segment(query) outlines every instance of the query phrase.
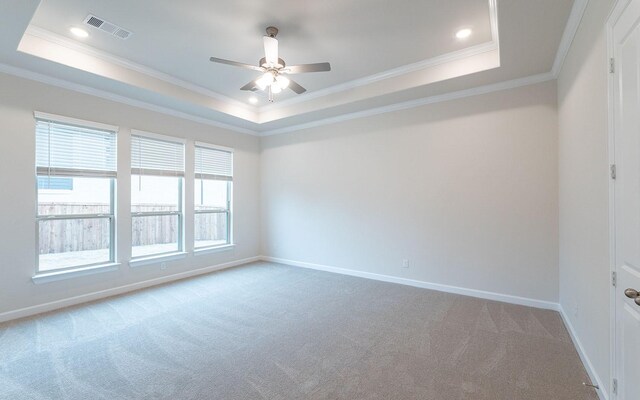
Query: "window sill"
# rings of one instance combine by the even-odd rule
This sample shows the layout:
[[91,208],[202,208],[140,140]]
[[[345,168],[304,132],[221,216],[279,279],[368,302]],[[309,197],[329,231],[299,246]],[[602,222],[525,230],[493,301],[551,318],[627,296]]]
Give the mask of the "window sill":
[[227,245],[223,245],[212,247],[205,247],[193,250],[194,255],[200,255],[214,253],[231,250],[235,247],[235,244],[225,244]]
[[136,267],[146,265],[159,263],[176,260],[182,259],[186,257],[188,253],[184,252],[176,252],[172,253],[157,255],[153,256],[134,259],[129,261],[129,267]]
[[48,272],[44,273],[39,273],[32,277],[32,281],[37,284],[52,282],[72,278],[106,272],[118,270],[121,264],[119,263],[110,263],[108,264],[103,264],[94,266],[82,267],[70,270]]

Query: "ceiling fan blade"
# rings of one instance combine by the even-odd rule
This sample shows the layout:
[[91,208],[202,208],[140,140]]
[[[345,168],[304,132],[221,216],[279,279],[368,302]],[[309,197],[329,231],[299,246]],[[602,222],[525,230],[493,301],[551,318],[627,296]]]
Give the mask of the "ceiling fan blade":
[[252,65],[233,61],[218,58],[214,57],[211,57],[210,60],[212,62],[230,65],[249,69],[263,72],[265,70],[261,67]]
[[254,79],[253,81],[251,81],[242,87],[241,86],[240,90],[247,91],[256,91],[260,88],[258,88],[256,83]]
[[263,39],[265,52],[265,56],[267,64],[274,65],[278,65],[278,42],[276,38],[268,36],[264,36]]
[[283,72],[290,74],[304,73],[315,72],[321,72],[330,71],[331,69],[330,63],[326,62],[323,63],[305,64],[290,66],[286,67]]
[[300,94],[304,93],[306,90],[306,89],[293,80],[289,80],[289,83],[288,88],[294,91],[295,93]]

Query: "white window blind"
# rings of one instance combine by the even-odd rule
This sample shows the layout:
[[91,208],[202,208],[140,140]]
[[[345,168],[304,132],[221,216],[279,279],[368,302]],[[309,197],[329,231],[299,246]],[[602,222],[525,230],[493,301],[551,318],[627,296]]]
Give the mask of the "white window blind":
[[83,176],[116,177],[116,132],[69,124],[43,119],[36,119],[36,166],[38,175],[59,176]]
[[196,143],[195,150],[195,174],[197,179],[212,179],[228,181],[233,181],[233,155],[232,151],[203,146]]
[[184,176],[184,144],[180,142],[176,142],[137,135],[132,135],[131,144],[132,174],[139,175],[181,176]]

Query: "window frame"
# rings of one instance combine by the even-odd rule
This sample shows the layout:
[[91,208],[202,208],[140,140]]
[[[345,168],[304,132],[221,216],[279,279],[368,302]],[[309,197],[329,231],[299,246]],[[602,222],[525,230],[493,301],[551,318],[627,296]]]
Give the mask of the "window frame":
[[[47,175],[39,174],[36,160],[34,177],[35,191],[35,246],[35,276],[55,274],[62,274],[80,270],[115,264],[117,255],[116,250],[117,241],[116,234],[116,203],[117,167],[113,176],[107,176],[103,177],[70,173]],[[109,223],[109,260],[46,270],[40,270],[40,224],[45,221],[82,220],[84,219],[107,219]],[[58,176],[74,178],[91,177],[99,179],[109,179],[110,192],[109,197],[109,213],[84,214],[59,214],[39,215],[40,198],[39,200],[40,190],[51,190],[49,189],[39,189],[38,178],[45,176]],[[35,111],[34,115],[36,126],[38,121],[47,121],[82,128],[102,130],[110,132],[114,135],[116,143],[115,150],[115,156],[117,161],[117,141],[119,128],[115,126]]]
[[[227,187],[227,193],[226,206],[225,210],[198,210],[194,208],[194,250],[198,251],[202,250],[213,249],[224,246],[228,246],[233,244],[232,231],[232,213],[231,208],[232,200],[231,202],[232,192],[232,181],[226,181]],[[227,224],[226,235],[227,239],[225,243],[216,245],[202,246],[197,246],[197,241],[195,235],[195,217],[198,215],[205,215],[208,214],[226,214],[226,226]],[[194,184],[198,184],[197,182],[199,179],[202,183],[203,180],[217,181],[219,182],[223,180],[202,178],[194,178]]]
[[[159,134],[138,130],[131,130],[131,137],[130,152],[132,151],[133,141],[133,136],[143,137],[148,139],[174,143],[182,145],[183,168],[182,175],[175,175],[178,180],[178,194],[177,211],[158,211],[136,212],[130,211],[131,217],[131,229],[133,229],[133,218],[138,217],[169,216],[178,216],[178,226],[177,249],[169,251],[135,256],[133,254],[134,247],[140,247],[133,245],[133,237],[130,244],[131,254],[130,263],[138,263],[147,259],[156,259],[184,253],[185,247],[185,238],[184,231],[185,217],[184,198],[185,194],[184,189],[184,184],[186,169],[186,140],[182,138]],[[173,176],[171,175],[161,175],[145,174],[143,170],[134,173],[131,165],[129,171],[132,182],[135,176]],[[130,200],[130,207],[134,206]],[[133,155],[130,163],[133,164]]]
[[[84,214],[60,214],[40,215],[38,212],[39,200],[37,182],[36,183],[36,227],[35,231],[36,237],[36,274],[43,274],[73,271],[79,269],[115,263],[116,257],[116,235],[115,194],[116,178],[102,178],[109,179],[110,193],[110,209],[109,213]],[[94,263],[76,265],[72,266],[45,270],[40,270],[40,226],[41,222],[46,221],[83,220],[86,219],[109,219],[109,259],[106,261],[102,261]]]
[[[133,255],[133,251],[134,247],[141,247],[133,245],[133,239],[131,242],[131,261],[136,261],[148,258],[155,258],[184,252],[184,209],[183,205],[184,191],[183,193],[184,183],[184,177],[178,177],[178,194],[177,211],[157,211],[135,212],[131,211],[131,226],[133,230],[133,219],[137,217],[171,216],[178,216],[178,226],[177,249],[169,251],[157,253],[147,254],[136,256]],[[141,177],[154,175],[150,175],[140,174]],[[132,180],[134,175],[131,174]]]
[[[193,229],[194,233],[193,240],[193,244],[194,252],[204,252],[234,245],[233,232],[233,179],[234,149],[228,147],[220,146],[202,142],[194,142],[194,224]],[[231,154],[231,174],[230,179],[219,179],[202,177],[198,178],[198,161],[195,155],[197,147],[227,152]],[[218,245],[202,246],[197,246],[197,242],[195,234],[195,219],[197,215],[210,214],[222,214],[226,214],[227,236],[226,242]],[[226,209],[222,211],[218,210],[197,210],[195,206],[196,202],[195,195],[195,188],[199,181],[202,184],[204,180],[227,182],[227,194]],[[201,187],[201,196],[202,194],[202,186]]]

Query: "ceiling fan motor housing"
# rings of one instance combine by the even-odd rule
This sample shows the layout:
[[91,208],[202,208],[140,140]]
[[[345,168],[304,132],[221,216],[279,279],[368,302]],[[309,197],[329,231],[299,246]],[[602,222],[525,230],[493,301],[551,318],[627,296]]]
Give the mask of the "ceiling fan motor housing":
[[271,66],[267,64],[265,56],[259,60],[259,66],[269,69],[274,69],[278,70],[284,68],[286,65],[284,61],[280,58],[278,58],[278,64],[276,65]]
[[269,37],[271,37],[275,38],[277,35],[279,31],[278,28],[271,26],[270,26],[266,28],[266,32]]

